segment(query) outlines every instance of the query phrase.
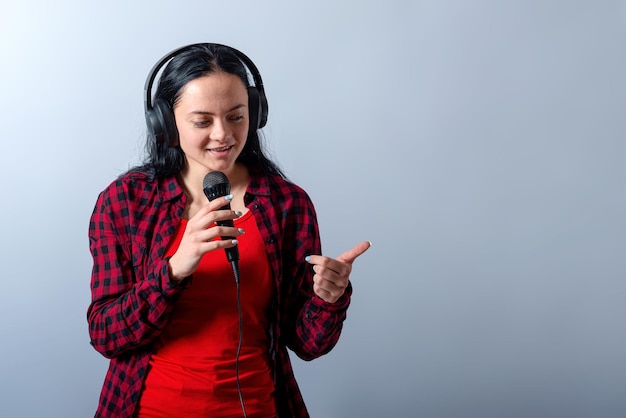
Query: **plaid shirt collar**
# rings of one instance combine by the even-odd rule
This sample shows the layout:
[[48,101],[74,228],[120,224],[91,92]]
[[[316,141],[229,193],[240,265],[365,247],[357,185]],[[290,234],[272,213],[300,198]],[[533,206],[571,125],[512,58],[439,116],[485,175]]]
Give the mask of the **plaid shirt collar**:
[[[179,199],[184,195],[183,189],[176,175],[160,179],[157,186],[158,187],[163,200],[167,201]],[[259,196],[270,196],[270,188],[268,176],[260,172],[255,170],[254,173],[250,172],[250,182],[246,191],[247,194]]]

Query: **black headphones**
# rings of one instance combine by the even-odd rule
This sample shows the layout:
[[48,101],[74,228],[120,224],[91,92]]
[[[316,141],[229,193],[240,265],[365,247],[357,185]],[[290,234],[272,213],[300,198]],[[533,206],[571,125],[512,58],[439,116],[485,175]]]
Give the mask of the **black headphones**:
[[252,76],[255,86],[248,86],[248,102],[250,123],[249,128],[249,136],[266,125],[268,114],[268,106],[260,73],[252,60],[243,53],[234,48],[225,45],[212,43],[197,43],[178,48],[167,54],[156,63],[151,70],[145,84],[144,108],[148,132],[158,143],[164,143],[172,147],[176,146],[180,142],[173,112],[168,103],[161,99],[156,99],[152,104],[152,86],[159,71],[167,62],[176,56],[197,46],[220,47],[226,48],[235,54],[239,60],[243,63]]

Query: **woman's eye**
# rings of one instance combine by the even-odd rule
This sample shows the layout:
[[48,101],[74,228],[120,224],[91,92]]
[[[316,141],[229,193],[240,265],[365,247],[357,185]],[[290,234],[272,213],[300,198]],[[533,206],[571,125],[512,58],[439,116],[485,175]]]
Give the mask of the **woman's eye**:
[[202,121],[195,121],[193,122],[194,126],[200,128],[205,127],[209,125],[210,125],[210,121],[204,120]]
[[240,121],[244,119],[244,115],[235,115],[231,117],[231,121],[236,122]]

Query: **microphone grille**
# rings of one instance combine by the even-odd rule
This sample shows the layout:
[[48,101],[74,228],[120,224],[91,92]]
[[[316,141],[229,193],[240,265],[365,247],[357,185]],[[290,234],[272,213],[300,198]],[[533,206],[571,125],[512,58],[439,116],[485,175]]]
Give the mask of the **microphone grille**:
[[223,183],[229,184],[229,181],[227,177],[223,172],[217,171],[212,171],[205,175],[203,182],[203,188],[212,187],[219,184],[225,184]]
[[206,196],[210,201],[218,197],[224,196],[230,193],[230,184],[228,179],[226,175],[219,171],[212,171],[205,175],[203,182],[203,190]]

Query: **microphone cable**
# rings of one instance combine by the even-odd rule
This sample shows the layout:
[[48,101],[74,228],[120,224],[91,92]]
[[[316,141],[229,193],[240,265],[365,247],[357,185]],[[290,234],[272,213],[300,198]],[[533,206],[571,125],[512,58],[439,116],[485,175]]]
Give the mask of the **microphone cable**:
[[242,345],[243,330],[242,319],[242,311],[240,289],[240,279],[239,268],[237,260],[233,260],[231,263],[235,279],[236,285],[237,306],[238,312],[239,324],[239,339],[235,361],[235,371],[237,387],[240,402],[244,418],[247,418],[247,415],[242,392],[239,374],[239,361]]

